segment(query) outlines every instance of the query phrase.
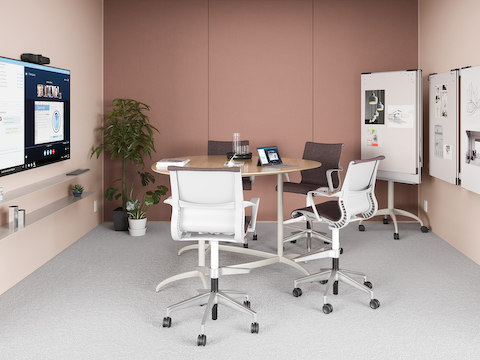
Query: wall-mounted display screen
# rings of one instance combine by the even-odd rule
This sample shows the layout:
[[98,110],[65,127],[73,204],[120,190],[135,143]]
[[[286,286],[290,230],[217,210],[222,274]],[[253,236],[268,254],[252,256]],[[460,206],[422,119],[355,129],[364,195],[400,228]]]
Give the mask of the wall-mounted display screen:
[[70,71],[6,58],[0,57],[0,176],[3,176],[70,158]]

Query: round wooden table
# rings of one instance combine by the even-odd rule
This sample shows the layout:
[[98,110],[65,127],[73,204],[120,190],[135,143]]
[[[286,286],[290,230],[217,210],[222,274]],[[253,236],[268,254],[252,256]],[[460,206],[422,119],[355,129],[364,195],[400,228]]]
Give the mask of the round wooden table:
[[[309,275],[308,271],[290,258],[297,256],[297,254],[284,255],[283,250],[283,240],[284,236],[283,227],[283,174],[305,170],[313,169],[321,166],[320,162],[309,160],[289,158],[282,158],[283,164],[271,166],[257,166],[258,157],[254,156],[251,160],[234,160],[235,162],[242,163],[241,170],[242,176],[266,176],[277,175],[277,252],[274,254],[262,251],[226,245],[220,245],[220,250],[241,253],[256,256],[264,259],[247,263],[233,265],[232,267],[245,268],[255,268],[265,266],[276,263],[283,263],[291,266],[297,269],[306,275]],[[185,167],[206,168],[222,168],[226,166],[227,159],[225,155],[200,155],[198,156],[190,156],[180,157],[180,159],[191,159]],[[207,286],[206,281],[199,274],[198,270],[186,273],[177,275],[161,282],[157,287],[157,292],[162,287],[168,283],[183,278],[195,276],[200,276],[206,289]],[[199,260],[199,266],[205,266],[205,242],[199,242],[199,245],[190,245],[183,248],[179,251],[179,255],[186,250],[198,248]],[[151,165],[152,171],[162,174],[168,175],[170,173],[165,169],[157,170],[156,163]]]

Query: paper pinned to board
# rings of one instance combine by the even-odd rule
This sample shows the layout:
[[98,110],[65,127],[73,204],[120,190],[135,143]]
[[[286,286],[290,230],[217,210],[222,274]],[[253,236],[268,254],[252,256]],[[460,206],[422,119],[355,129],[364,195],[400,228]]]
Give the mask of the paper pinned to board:
[[379,147],[379,143],[378,130],[376,129],[370,129],[369,131],[368,129],[367,140],[367,146],[378,147]]

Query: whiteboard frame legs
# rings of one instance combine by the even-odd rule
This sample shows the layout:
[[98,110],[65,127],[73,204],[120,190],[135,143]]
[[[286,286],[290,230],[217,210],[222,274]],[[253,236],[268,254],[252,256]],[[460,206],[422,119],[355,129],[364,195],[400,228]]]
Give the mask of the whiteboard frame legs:
[[[392,219],[394,226],[394,239],[399,241],[399,237],[398,222],[396,216],[403,216],[411,218],[417,221],[420,225],[423,233],[424,225],[421,219],[417,216],[407,211],[399,209],[394,208],[394,181],[389,180],[388,183],[388,208],[377,210],[376,216],[384,215],[384,220],[388,219],[388,215]],[[359,223],[362,224],[363,220]]]

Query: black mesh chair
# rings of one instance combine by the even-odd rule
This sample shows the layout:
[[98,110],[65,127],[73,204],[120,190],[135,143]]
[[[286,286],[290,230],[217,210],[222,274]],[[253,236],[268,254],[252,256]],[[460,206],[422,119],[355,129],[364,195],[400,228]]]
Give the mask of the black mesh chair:
[[[304,195],[306,198],[309,191],[324,191],[335,192],[340,188],[341,184],[339,173],[342,169],[339,164],[342,149],[344,145],[342,143],[330,144],[310,142],[306,142],[303,156],[302,158],[306,160],[312,160],[321,162],[322,166],[314,169],[301,171],[301,179],[300,183],[288,182],[284,182],[284,192],[294,193]],[[311,251],[311,241],[312,237],[317,238],[326,242],[331,241],[323,234],[313,230],[313,220],[306,220],[306,229],[299,229],[295,227],[297,231],[285,238],[284,242],[296,242],[298,238],[306,237],[307,241],[307,250]],[[305,205],[311,206],[309,199],[308,197]],[[287,221],[284,225],[288,225],[292,221]]]
[[[220,141],[208,140],[208,155],[225,155],[229,152],[232,152],[233,145],[232,141]],[[243,189],[246,190],[252,190],[253,179],[248,177],[242,177]],[[245,145],[249,145],[249,140],[241,140],[240,143],[241,146]]]

